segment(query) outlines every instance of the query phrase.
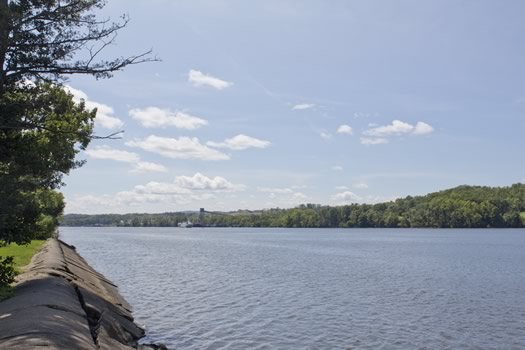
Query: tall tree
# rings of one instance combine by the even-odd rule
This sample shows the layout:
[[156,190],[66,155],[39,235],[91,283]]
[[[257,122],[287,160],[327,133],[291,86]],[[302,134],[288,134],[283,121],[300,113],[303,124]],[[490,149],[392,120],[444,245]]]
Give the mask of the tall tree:
[[99,19],[95,13],[107,3],[103,0],[0,0],[0,243],[17,242],[26,242],[40,232],[48,231],[56,222],[55,218],[63,207],[63,198],[50,192],[62,186],[62,176],[83,163],[74,158],[80,150],[85,149],[93,137],[93,123],[97,110],[86,110],[84,103],[76,104],[61,85],[70,75],[81,74],[91,75],[98,79],[111,77],[113,73],[133,64],[155,60],[148,51],[140,54],[109,59],[102,57],[104,49],[113,43],[118,31],[126,26],[129,18],[122,16],[119,22],[112,22],[108,19]]
[[68,93],[60,86],[45,83],[26,88],[6,91],[0,99],[0,122],[13,127],[3,129],[0,133],[0,241],[25,243],[39,233],[38,222],[50,207],[64,208],[55,201],[62,201],[61,197],[52,201],[46,200],[42,201],[42,194],[61,187],[63,175],[84,163],[75,159],[76,154],[89,144],[96,112],[86,110],[83,103],[76,104]]

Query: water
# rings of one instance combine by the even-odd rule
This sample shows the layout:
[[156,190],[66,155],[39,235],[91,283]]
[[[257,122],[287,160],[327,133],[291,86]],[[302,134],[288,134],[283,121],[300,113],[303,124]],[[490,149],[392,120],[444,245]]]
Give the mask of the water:
[[61,238],[74,245],[92,266],[118,284],[121,292],[133,306],[137,322],[147,326],[148,341],[162,342],[174,349],[501,349],[525,349],[525,230],[400,230],[236,229],[118,228],[61,228]]

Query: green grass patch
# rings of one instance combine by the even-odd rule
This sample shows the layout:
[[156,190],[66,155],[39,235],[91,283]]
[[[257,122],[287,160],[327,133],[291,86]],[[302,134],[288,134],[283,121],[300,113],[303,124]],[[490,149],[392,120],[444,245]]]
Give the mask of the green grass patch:
[[42,246],[45,241],[43,240],[33,240],[30,244],[26,245],[11,244],[5,247],[0,247],[0,256],[14,256],[14,261],[15,267],[19,272],[22,267],[30,263],[32,257]]
[[[14,267],[16,272],[20,272],[21,268],[25,266],[30,262],[33,255],[41,248],[45,241],[43,240],[35,240],[27,245],[23,245],[11,244],[5,247],[0,247],[0,257],[14,256]],[[13,296],[15,290],[10,286],[0,286],[0,301],[7,299]]]

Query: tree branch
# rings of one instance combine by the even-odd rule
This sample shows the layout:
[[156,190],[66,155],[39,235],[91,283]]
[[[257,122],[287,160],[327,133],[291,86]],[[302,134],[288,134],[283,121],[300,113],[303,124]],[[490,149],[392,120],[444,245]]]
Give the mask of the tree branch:
[[98,140],[107,139],[112,140],[121,139],[123,138],[122,134],[126,131],[122,130],[116,131],[110,134],[102,136],[98,135],[89,134],[76,131],[61,130],[47,127],[40,125],[25,122],[18,126],[6,125],[0,125],[0,130],[4,129],[17,130],[22,130],[20,131],[29,130],[35,130],[45,131],[57,134],[70,135],[74,135],[82,137],[86,137],[92,140]]

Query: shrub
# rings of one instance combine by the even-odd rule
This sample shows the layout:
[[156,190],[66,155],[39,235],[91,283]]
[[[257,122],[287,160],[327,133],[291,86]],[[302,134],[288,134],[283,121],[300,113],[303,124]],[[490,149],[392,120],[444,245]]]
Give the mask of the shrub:
[[16,270],[15,272],[13,257],[11,256],[7,256],[9,257],[0,257],[0,287],[2,286],[6,286],[13,282],[14,282],[14,278],[16,274]]

